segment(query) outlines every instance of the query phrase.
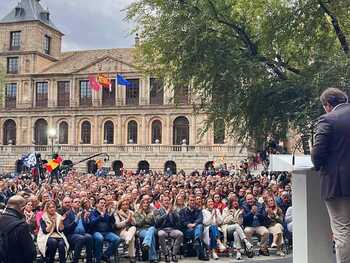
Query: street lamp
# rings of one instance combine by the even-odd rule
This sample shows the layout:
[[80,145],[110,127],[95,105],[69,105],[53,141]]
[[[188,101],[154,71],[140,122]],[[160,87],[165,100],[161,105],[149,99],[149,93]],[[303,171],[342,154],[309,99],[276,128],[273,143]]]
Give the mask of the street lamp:
[[49,128],[47,132],[49,139],[51,139],[51,154],[55,153],[54,152],[54,140],[56,137],[56,129],[54,128]]

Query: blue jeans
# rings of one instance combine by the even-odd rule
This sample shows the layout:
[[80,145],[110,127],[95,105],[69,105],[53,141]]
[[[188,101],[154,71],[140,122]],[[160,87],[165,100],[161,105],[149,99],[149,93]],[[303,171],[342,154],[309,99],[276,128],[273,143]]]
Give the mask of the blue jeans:
[[199,257],[204,254],[204,242],[203,244],[202,239],[203,231],[204,229],[202,224],[199,224],[194,227],[196,228],[187,228],[184,232],[184,237],[187,239],[194,239],[195,241],[194,248],[196,251],[197,256]]
[[96,261],[96,263],[100,263],[103,252],[103,242],[106,241],[109,243],[108,247],[104,254],[106,257],[110,258],[116,250],[120,242],[120,238],[115,234],[111,232],[106,232],[102,233],[98,232],[93,233],[94,245],[94,250]]
[[210,249],[216,249],[218,245],[217,244],[217,240],[220,236],[220,233],[217,225],[210,225],[209,228],[210,247]]
[[143,239],[142,245],[145,246],[147,246],[149,248],[148,252],[149,260],[157,260],[156,244],[155,235],[157,231],[154,226],[140,230],[138,234],[141,239]]
[[74,251],[73,259],[73,263],[78,263],[81,254],[82,249],[85,245],[86,249],[87,261],[88,263],[92,262],[92,257],[93,241],[92,237],[90,234],[84,233],[86,234],[74,234],[67,236],[70,246]]
[[196,228],[187,228],[184,233],[185,238],[190,239],[194,238],[194,240],[199,241],[201,241],[203,232],[204,229],[202,224],[199,224],[194,227]]

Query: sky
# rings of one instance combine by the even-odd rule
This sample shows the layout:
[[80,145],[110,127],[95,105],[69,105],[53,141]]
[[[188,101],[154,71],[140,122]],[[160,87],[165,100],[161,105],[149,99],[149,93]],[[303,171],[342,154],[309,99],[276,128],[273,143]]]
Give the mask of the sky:
[[[48,8],[50,12],[50,17],[58,29],[64,34],[62,46],[63,51],[105,48],[115,48],[132,47],[134,43],[134,36],[129,34],[134,24],[124,21],[127,12],[122,10],[135,0],[41,0],[40,2],[44,8]],[[2,18],[10,12],[17,4],[21,0],[0,0],[0,17]]]

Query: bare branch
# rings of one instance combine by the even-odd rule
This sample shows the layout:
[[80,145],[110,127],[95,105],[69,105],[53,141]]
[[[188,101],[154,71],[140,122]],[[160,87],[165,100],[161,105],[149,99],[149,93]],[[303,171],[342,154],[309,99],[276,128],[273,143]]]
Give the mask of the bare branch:
[[[258,59],[258,61],[262,62],[263,63],[278,76],[278,78],[282,80],[286,80],[287,78],[285,74],[274,61],[271,60],[264,56],[259,54],[258,49],[256,45],[251,39],[247,32],[240,26],[226,19],[219,14],[214,4],[211,0],[207,0],[214,14],[214,18],[220,23],[225,25],[231,28],[238,36],[238,37],[244,44],[248,50],[250,55]],[[289,67],[285,69],[289,69],[291,67]]]
[[340,43],[345,54],[349,55],[350,51],[349,44],[344,33],[341,28],[337,17],[336,14],[331,11],[327,7],[325,3],[320,0],[318,1],[321,8],[331,19],[332,24],[335,32]]

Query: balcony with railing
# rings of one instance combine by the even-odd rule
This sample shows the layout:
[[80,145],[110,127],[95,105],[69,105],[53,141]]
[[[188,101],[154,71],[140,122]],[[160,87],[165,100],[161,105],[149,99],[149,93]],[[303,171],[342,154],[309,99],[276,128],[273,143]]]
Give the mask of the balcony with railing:
[[35,152],[49,153],[53,150],[57,152],[71,154],[69,153],[91,154],[103,152],[112,154],[129,153],[148,153],[152,154],[167,153],[187,153],[200,154],[204,153],[223,154],[232,154],[243,155],[244,153],[241,146],[216,145],[208,146],[196,145],[198,146],[184,145],[121,145],[103,145],[99,146],[89,145],[53,145],[53,147],[50,145],[0,145],[0,154],[8,153],[19,154],[32,152],[37,151]]

